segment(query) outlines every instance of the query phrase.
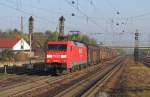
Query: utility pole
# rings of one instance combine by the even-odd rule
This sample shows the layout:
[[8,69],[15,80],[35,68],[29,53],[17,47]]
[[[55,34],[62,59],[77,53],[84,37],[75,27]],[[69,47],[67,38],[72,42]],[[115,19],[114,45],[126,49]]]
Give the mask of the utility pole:
[[23,51],[24,47],[24,43],[22,39],[23,39],[23,17],[21,15],[21,24],[20,25],[21,29],[20,27],[21,33],[21,48]]
[[30,64],[31,62],[31,58],[32,46],[33,33],[33,24],[34,20],[32,16],[30,16],[29,19],[29,35],[30,47]]
[[136,30],[135,35],[135,40],[134,53],[134,60],[136,64],[138,63],[139,59],[139,34],[138,30]]
[[148,49],[146,57],[147,56],[148,58],[150,51],[150,47],[149,49],[150,44],[150,40],[148,38]]
[[64,38],[64,23],[65,19],[62,15],[59,19],[59,40],[63,40]]
[[23,34],[23,17],[21,15],[21,25],[20,23],[21,27],[20,25],[21,29],[20,27],[21,31],[21,34]]

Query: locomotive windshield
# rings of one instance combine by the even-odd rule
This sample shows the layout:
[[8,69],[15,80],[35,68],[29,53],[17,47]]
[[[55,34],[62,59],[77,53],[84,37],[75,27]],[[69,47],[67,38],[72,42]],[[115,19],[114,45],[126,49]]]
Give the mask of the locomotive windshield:
[[65,44],[48,44],[48,50],[55,50],[62,51],[66,51],[67,47],[67,45]]

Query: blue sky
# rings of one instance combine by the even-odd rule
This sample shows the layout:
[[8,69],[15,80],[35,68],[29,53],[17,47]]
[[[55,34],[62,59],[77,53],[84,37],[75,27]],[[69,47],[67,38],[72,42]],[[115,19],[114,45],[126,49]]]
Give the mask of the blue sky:
[[[33,16],[35,20],[34,27],[36,32],[50,30],[55,31],[57,26],[58,26],[58,18],[63,15],[66,19],[65,24],[65,32],[68,33],[68,31],[73,30],[77,30],[81,31],[81,33],[87,34],[91,37],[108,44],[129,44],[133,43],[134,38],[133,33],[137,28],[141,34],[140,35],[140,40],[142,45],[144,43],[142,42],[147,42],[150,38],[147,36],[150,36],[149,32],[150,24],[150,0],[0,0],[0,29],[4,30],[16,28],[20,29],[20,16],[24,16],[24,32],[28,32],[28,20],[29,16]],[[91,34],[89,33],[102,33],[101,35],[97,35]],[[71,4],[72,1],[75,1],[75,4]],[[72,13],[76,14],[74,15],[76,16],[71,16]],[[119,12],[119,14],[116,13]]]

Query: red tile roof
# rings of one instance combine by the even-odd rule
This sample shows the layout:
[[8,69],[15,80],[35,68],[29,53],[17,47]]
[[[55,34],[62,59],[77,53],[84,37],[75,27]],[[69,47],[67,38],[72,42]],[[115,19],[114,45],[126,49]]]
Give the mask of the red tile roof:
[[19,40],[20,39],[8,38],[0,38],[0,48],[12,48]]

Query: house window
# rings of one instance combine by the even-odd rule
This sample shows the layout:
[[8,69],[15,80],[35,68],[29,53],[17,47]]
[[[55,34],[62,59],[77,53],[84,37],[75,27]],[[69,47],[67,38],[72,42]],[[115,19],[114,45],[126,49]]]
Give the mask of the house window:
[[24,49],[24,43],[25,42],[21,41],[21,49]]

